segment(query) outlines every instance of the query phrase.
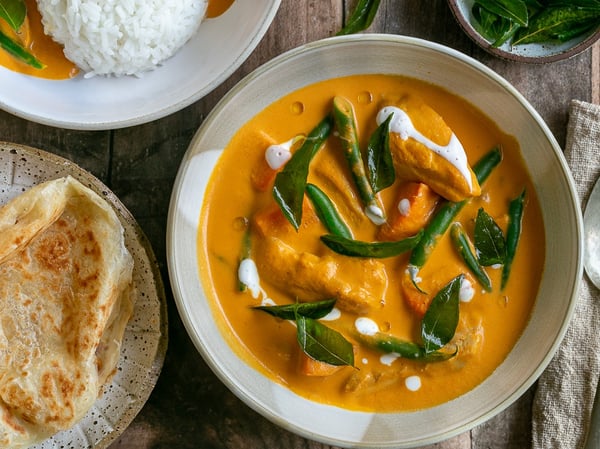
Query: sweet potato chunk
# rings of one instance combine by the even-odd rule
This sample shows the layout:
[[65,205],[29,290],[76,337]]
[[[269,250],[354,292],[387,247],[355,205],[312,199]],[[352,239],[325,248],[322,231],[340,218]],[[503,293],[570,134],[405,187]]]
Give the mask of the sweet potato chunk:
[[260,192],[264,192],[271,188],[277,174],[281,170],[275,170],[269,166],[264,155],[265,152],[269,146],[276,144],[275,140],[267,134],[261,131],[256,136],[253,142],[248,143],[262,149],[263,155],[253,169],[251,173],[251,182],[253,187]]
[[417,288],[413,283],[408,272],[402,273],[401,284],[401,290],[402,296],[409,309],[413,311],[419,318],[423,317],[428,309],[432,299],[427,294],[420,291]]
[[380,240],[388,240],[392,241],[399,240],[409,237],[417,233],[427,224],[439,201],[440,196],[425,184],[418,182],[407,182],[400,185],[397,194],[397,206],[392,211],[387,222],[380,227],[378,236]]
[[314,359],[301,350],[299,350],[298,359],[298,369],[301,374],[307,376],[319,377],[323,377],[331,375],[335,373],[345,366],[338,366],[319,361]]
[[279,207],[276,203],[272,203],[271,205],[259,211],[253,215],[252,222],[254,227],[263,237],[274,233],[279,234],[289,232],[296,232],[293,227],[285,217]]
[[[278,205],[274,201],[267,206],[254,214],[252,218],[252,227],[263,237],[270,235],[285,239],[293,238],[298,233],[286,218]],[[305,197],[303,200],[303,206],[302,221],[300,229],[309,227],[320,221],[309,200]]]

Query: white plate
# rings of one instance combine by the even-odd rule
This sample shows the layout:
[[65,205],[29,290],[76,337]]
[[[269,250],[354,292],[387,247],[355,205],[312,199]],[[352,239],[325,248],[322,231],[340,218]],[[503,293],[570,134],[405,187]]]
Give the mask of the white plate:
[[[452,49],[426,41],[402,36],[365,34],[331,38],[309,44],[279,56],[256,70],[228,92],[203,123],[192,141],[179,169],[171,199],[167,229],[167,258],[172,288],[180,316],[195,346],[223,383],[252,408],[280,426],[311,439],[335,446],[359,448],[407,448],[431,444],[466,431],[497,414],[512,403],[531,386],[551,359],[566,330],[573,311],[582,271],[582,221],[573,181],[560,147],[539,115],[520,93],[505,80],[482,64]],[[530,322],[506,360],[479,386],[455,400],[424,410],[400,413],[365,413],[328,406],[305,399],[267,378],[242,361],[222,336],[200,280],[196,242],[199,220],[206,184],[221,151],[239,128],[258,112],[277,99],[304,86],[326,79],[362,73],[398,74],[415,78],[440,86],[466,99],[518,140],[539,198],[546,230],[546,254],[545,271]]]
[[471,11],[475,0],[448,0],[448,3],[457,21],[468,36],[483,49],[494,55],[511,61],[531,63],[549,63],[569,58],[582,52],[591,46],[596,40],[600,39],[600,26],[596,29],[562,43],[558,42],[542,43],[536,43],[512,46],[510,43],[506,43],[499,47],[493,47],[489,41],[482,37],[472,24],[474,19]]
[[114,129],[146,123],[173,113],[191,104],[211,92],[238,68],[256,47],[272,22],[281,0],[237,0],[225,13],[216,18],[207,19],[201,24],[197,34],[174,56],[157,69],[146,74],[142,78],[130,77],[113,78],[99,77],[84,79],[81,75],[74,79],[59,81],[49,80],[23,75],[0,67],[0,108],[25,119],[62,128],[89,130]]
[[0,205],[29,188],[42,182],[68,175],[72,176],[101,195],[114,207],[124,227],[126,244],[134,259],[133,279],[136,298],[134,313],[126,328],[116,373],[110,384],[105,385],[103,393],[83,419],[71,429],[57,434],[31,449],[66,449],[105,448],[124,431],[146,402],[155,385],[162,367],[167,345],[167,315],[166,300],[159,270],[150,245],[132,216],[114,194],[96,178],[73,163],[58,156],[25,146],[0,142]]

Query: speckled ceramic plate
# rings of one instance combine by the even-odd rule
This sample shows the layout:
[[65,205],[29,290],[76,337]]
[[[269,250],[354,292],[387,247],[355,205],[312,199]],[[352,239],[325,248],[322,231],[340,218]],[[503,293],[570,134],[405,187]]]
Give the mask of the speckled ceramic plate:
[[32,448],[39,449],[66,449],[105,448],[123,432],[144,405],[155,385],[162,367],[167,345],[167,314],[165,294],[159,270],[150,246],[134,218],[113,193],[96,178],[70,161],[49,153],[29,147],[8,143],[0,142],[0,205],[31,187],[45,181],[70,175],[101,195],[114,207],[124,227],[126,244],[134,259],[133,279],[136,297],[134,313],[126,329],[116,374],[111,383],[105,386],[104,392],[84,418],[71,429],[60,433]]
[[0,67],[0,108],[28,120],[63,128],[93,130],[121,128],[149,122],[175,112],[195,102],[213,90],[232,74],[246,59],[258,44],[270,25],[278,9],[281,0],[238,0],[220,17],[207,19],[201,24],[198,31],[183,48],[154,71],[147,73],[141,78],[130,76],[117,78],[111,77],[95,77],[86,79],[82,76],[62,81],[47,80],[23,75]]
[[563,43],[530,44],[513,46],[507,43],[497,48],[493,47],[489,41],[482,37],[472,24],[473,22],[472,7],[475,0],[448,0],[448,3],[456,19],[462,28],[466,33],[475,43],[488,52],[501,58],[518,62],[535,63],[549,63],[569,58],[582,52],[595,43],[600,37],[600,27],[585,34]]

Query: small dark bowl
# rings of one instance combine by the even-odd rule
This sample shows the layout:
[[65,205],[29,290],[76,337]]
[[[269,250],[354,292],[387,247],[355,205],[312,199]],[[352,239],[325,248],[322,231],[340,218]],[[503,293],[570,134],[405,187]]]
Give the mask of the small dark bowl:
[[554,62],[570,58],[582,52],[592,46],[600,37],[600,27],[590,31],[582,35],[563,43],[557,43],[551,42],[540,44],[511,45],[507,43],[497,48],[492,46],[492,43],[483,37],[472,24],[474,19],[471,12],[474,0],[448,0],[448,3],[456,19],[467,35],[477,44],[492,55],[508,60],[518,62],[541,64]]

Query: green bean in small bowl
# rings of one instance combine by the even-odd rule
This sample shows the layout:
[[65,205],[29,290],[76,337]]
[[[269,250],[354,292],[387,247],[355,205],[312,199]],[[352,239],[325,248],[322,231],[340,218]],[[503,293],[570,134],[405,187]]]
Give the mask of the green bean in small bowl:
[[448,0],[449,5],[457,21],[469,37],[482,48],[493,55],[512,61],[530,63],[549,63],[573,57],[591,47],[600,37],[600,0]]

